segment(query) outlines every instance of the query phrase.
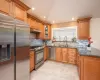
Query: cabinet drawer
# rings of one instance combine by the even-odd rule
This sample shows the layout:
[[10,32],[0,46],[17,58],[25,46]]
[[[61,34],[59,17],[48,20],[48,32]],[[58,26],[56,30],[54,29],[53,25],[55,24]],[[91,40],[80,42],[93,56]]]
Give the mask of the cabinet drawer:
[[76,54],[70,53],[69,52],[68,56],[76,57]]
[[76,52],[76,49],[72,48],[74,49],[70,48],[68,48],[68,51],[72,51]]
[[70,59],[76,60],[76,57],[70,56],[67,57]]
[[68,63],[72,64],[76,64],[76,62],[74,61],[69,61]]

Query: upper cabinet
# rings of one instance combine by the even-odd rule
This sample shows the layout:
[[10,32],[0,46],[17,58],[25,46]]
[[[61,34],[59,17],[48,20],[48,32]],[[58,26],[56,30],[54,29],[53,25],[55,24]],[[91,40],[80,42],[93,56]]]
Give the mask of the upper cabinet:
[[42,32],[37,36],[39,37],[37,38],[44,39],[44,26],[41,22],[39,25],[39,30]]
[[92,18],[82,18],[84,19],[80,19],[76,20],[78,21],[78,39],[88,39],[90,36],[90,19]]
[[4,13],[8,15],[12,14],[11,13],[12,4],[11,0],[0,0],[0,12]]
[[28,7],[23,3],[18,0],[13,0],[13,12],[14,12],[13,16],[18,19],[23,21],[27,22],[27,10],[30,8]]
[[28,14],[27,21],[27,22],[30,26],[31,29],[40,30],[39,28],[40,24],[40,23],[35,20],[32,16]]
[[26,22],[27,20],[27,10],[29,9],[31,9],[19,0],[0,0],[0,12],[11,16],[18,19]]
[[45,32],[44,30],[44,39],[48,39],[46,40],[51,39],[51,26],[49,25],[45,25],[44,28]]
[[48,39],[51,39],[51,27],[52,26],[48,25]]
[[51,26],[50,25],[46,25],[35,18],[29,14],[27,16],[27,22],[30,26],[31,30],[37,30],[41,32],[37,34],[37,38],[45,40],[51,39]]

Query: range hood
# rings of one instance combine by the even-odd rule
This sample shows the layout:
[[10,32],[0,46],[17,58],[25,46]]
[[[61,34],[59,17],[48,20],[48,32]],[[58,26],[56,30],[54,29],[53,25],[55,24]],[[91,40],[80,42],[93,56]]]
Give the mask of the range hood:
[[30,31],[32,33],[41,33],[41,31],[36,29],[31,28]]

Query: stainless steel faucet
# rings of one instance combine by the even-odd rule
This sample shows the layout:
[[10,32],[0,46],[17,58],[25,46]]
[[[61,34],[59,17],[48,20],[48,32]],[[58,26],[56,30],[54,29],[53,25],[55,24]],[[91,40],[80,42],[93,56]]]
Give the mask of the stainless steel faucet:
[[67,41],[68,43],[67,38],[67,36],[64,37],[65,46],[68,47]]

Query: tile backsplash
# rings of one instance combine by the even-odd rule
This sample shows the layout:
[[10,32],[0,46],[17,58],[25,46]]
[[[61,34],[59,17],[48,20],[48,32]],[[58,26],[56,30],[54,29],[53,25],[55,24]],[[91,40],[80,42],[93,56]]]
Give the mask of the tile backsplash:
[[87,50],[88,40],[77,40],[77,48],[79,52],[79,53],[83,54],[87,53]]
[[88,40],[77,40],[77,47],[87,47],[88,43]]

